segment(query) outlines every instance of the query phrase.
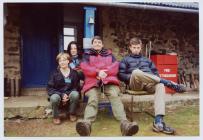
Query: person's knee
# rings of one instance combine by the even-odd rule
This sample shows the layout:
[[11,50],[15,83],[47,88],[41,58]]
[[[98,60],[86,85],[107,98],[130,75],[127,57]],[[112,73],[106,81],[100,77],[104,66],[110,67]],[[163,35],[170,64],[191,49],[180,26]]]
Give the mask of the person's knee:
[[59,95],[57,94],[53,94],[52,96],[51,94],[50,101],[52,104],[59,103],[61,99]]
[[149,93],[154,93],[155,91],[155,85],[153,84],[149,84],[151,83],[148,84],[144,86],[144,90],[145,90]]
[[98,100],[99,100],[97,95],[96,94],[94,95],[88,96],[88,102],[98,102]]
[[92,89],[90,89],[87,93],[86,91],[85,95],[88,99],[88,105],[93,105],[93,106],[98,104],[99,100],[99,97],[100,91],[95,88]]
[[139,76],[143,74],[144,73],[140,70],[138,69],[134,69],[136,70],[133,70],[132,74],[135,76]]
[[95,92],[95,94],[91,94],[91,96],[88,96],[88,105],[96,106],[98,104],[99,100],[96,94]]
[[112,92],[111,94],[111,98],[119,98],[119,96],[120,94],[116,92]]
[[110,89],[106,91],[110,96],[111,97],[115,98],[121,95],[121,91],[119,87],[115,85],[110,85],[109,88]]
[[79,92],[77,91],[72,91],[70,94],[70,99],[73,100],[78,100],[79,98]]
[[94,89],[90,89],[85,95],[89,98],[87,99],[97,99],[99,94],[101,93],[99,92],[98,91]]
[[156,88],[165,88],[164,84],[160,83],[159,82],[156,86],[158,87]]

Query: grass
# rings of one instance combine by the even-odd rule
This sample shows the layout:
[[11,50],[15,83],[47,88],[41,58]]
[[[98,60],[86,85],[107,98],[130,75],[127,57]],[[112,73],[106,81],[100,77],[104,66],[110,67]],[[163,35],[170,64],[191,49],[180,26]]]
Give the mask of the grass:
[[[63,123],[60,125],[52,125],[52,118],[48,119],[40,120],[42,119],[32,120],[19,120],[21,119],[13,120],[4,120],[5,136],[8,137],[34,137],[38,136],[57,137],[75,137],[79,136],[75,130],[75,122],[71,122],[67,120],[63,120]],[[172,109],[167,109],[167,114],[164,119],[166,123],[176,129],[176,136],[199,136],[199,106],[185,106]],[[100,111],[95,122],[92,126],[92,131],[91,136],[100,137],[98,136],[109,137],[116,137],[121,136],[120,129],[120,125],[119,121],[116,121],[113,116],[109,116],[105,111]],[[171,136],[160,133],[152,132],[152,126],[153,118],[148,115],[144,113],[134,113],[134,119],[138,122],[140,130],[135,136]]]

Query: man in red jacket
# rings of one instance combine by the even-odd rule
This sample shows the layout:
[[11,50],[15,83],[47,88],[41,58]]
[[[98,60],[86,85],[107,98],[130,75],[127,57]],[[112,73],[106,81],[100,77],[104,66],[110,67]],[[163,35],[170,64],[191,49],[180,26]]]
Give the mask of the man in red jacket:
[[104,91],[103,91],[108,98],[111,103],[112,108],[115,118],[121,122],[121,132],[123,136],[131,136],[137,133],[139,128],[136,122],[130,122],[127,120],[123,105],[120,98],[120,94],[119,81],[117,77],[119,67],[119,63],[116,60],[111,51],[103,48],[103,44],[102,40],[100,36],[95,36],[92,40],[92,47],[89,51],[84,54],[82,63],[80,65],[85,77],[84,85],[82,90],[88,98],[88,102],[86,107],[85,109],[84,118],[83,120],[79,120],[76,125],[76,129],[80,136],[89,136],[91,132],[91,124],[94,120],[95,121],[98,110],[99,95],[101,94],[101,87],[104,86]]

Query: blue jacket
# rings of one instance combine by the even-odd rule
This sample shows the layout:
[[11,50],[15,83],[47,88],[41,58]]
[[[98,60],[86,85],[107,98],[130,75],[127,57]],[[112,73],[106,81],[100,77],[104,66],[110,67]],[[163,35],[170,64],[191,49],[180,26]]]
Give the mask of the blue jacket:
[[119,75],[118,75],[120,80],[126,82],[124,83],[128,84],[130,80],[130,76],[131,76],[133,70],[138,69],[144,72],[152,74],[159,76],[158,71],[153,62],[147,58],[142,56],[143,55],[135,55],[131,54],[127,56],[122,59],[119,66]]
[[81,61],[79,57],[78,58],[78,54],[77,56],[72,56],[71,61],[69,64],[70,68],[74,69],[78,67],[79,67]]

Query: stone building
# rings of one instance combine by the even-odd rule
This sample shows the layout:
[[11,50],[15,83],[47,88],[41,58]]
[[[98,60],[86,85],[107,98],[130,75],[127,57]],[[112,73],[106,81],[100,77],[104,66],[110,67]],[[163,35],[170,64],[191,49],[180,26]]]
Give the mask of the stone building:
[[[176,53],[178,57],[178,70],[179,82],[183,82],[190,88],[198,88],[199,72],[199,12],[198,3],[4,3],[4,70],[5,96],[14,96],[32,94],[40,94],[45,93],[46,85],[50,74],[57,66],[55,58],[58,53],[66,49],[67,43],[71,40],[76,40],[83,49],[88,49],[92,35],[101,35],[104,41],[105,47],[112,49],[115,56],[120,60],[126,54],[127,50],[128,42],[131,37],[137,36],[141,38],[144,46],[151,46],[151,52],[162,53]],[[146,50],[142,53],[146,55]]]

